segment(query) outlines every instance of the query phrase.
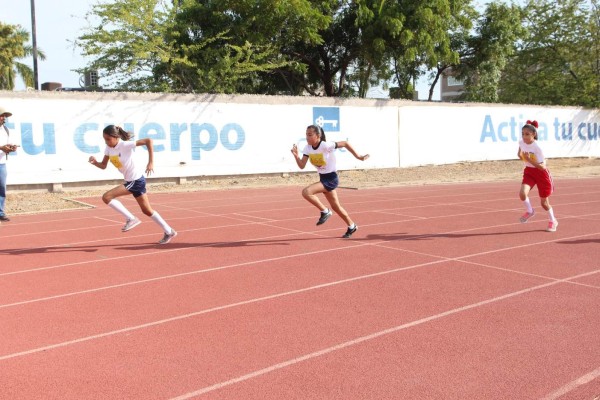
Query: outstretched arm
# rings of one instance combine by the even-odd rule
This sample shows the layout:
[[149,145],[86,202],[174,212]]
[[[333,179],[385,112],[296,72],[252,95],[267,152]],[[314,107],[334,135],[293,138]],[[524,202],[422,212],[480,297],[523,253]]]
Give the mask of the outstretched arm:
[[136,146],[146,146],[148,151],[148,155],[149,157],[147,166],[145,171],[148,176],[153,172],[153,146],[152,139],[148,138],[143,138],[145,139],[140,139],[136,141]]
[[339,141],[341,142],[336,142],[338,148],[345,148],[356,158],[362,161],[364,161],[370,157],[369,154],[361,155],[358,154],[350,144],[349,142],[345,141]]

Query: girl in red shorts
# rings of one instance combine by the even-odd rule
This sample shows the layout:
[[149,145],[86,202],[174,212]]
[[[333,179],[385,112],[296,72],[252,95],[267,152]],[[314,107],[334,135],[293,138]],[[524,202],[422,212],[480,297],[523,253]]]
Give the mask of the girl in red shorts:
[[536,185],[538,186],[538,191],[542,207],[549,213],[549,221],[546,231],[551,232],[556,231],[558,224],[548,198],[554,192],[554,187],[552,177],[549,170],[547,169],[543,153],[537,142],[538,137],[537,132],[538,125],[537,121],[528,121],[522,128],[522,139],[519,143],[518,157],[524,161],[525,165],[519,197],[524,202],[526,209],[526,213],[521,216],[520,222],[524,223],[534,216],[535,214],[528,196],[531,189]]

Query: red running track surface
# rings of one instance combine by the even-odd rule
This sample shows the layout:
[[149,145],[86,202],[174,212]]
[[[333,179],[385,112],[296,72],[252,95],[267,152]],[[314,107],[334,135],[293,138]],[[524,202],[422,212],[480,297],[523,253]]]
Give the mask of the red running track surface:
[[122,218],[97,198],[80,200],[97,206],[87,210],[16,216],[0,227],[0,399],[14,399],[565,399],[596,399],[600,394],[600,185],[599,179],[557,180],[557,191],[550,199],[560,223],[556,233],[545,232],[548,214],[541,209],[535,189],[531,198],[538,214],[527,224],[518,223],[524,208],[518,198],[518,182],[441,185],[339,190],[340,201],[360,227],[351,239],[340,238],[347,228],[335,214],[324,226],[314,226],[319,212],[300,197],[300,188],[248,189],[186,193],[150,193],[151,204],[180,234],[168,245],[155,244],[163,236],[159,227],[141,213],[132,197],[122,200],[144,223],[127,233],[121,233]]

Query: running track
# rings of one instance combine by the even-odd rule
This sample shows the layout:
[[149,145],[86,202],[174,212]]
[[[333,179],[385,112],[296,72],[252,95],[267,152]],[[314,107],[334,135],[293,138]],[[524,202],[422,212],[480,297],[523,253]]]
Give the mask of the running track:
[[0,227],[0,399],[598,399],[600,395],[600,179],[557,180],[557,191],[551,199],[560,224],[556,233],[545,232],[547,214],[541,210],[536,192],[531,198],[538,214],[527,225],[517,222],[524,209],[518,199],[518,182],[401,187],[339,191],[342,203],[360,226],[352,240],[340,239],[346,227],[338,216],[316,228],[317,211],[300,197],[300,188],[248,189],[150,195],[152,204],[180,234],[164,247],[154,244],[162,235],[157,225],[141,214],[131,198],[123,201],[145,222],[130,232],[121,233],[122,219],[97,198],[80,199],[99,208],[65,212],[17,216]]

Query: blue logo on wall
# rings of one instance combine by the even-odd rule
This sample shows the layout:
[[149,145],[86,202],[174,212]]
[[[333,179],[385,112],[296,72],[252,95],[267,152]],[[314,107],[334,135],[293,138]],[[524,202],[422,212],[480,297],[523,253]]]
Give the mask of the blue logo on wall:
[[324,131],[329,132],[340,132],[340,122],[339,107],[313,107],[313,123],[323,128]]

